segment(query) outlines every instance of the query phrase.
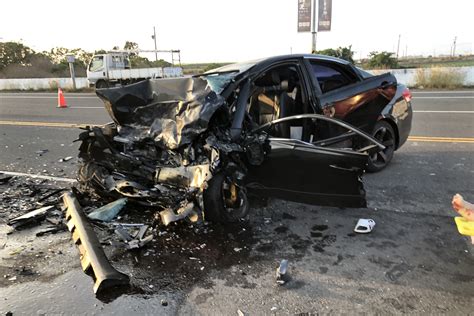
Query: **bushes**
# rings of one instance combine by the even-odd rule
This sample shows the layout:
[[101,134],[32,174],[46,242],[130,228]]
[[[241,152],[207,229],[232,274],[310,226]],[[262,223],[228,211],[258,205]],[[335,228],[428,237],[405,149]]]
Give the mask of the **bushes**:
[[448,89],[459,88],[463,86],[464,79],[465,75],[461,69],[437,68],[418,68],[415,77],[415,88],[425,88],[429,89],[433,88]]
[[315,52],[318,54],[324,55],[331,56],[343,59],[350,62],[350,63],[354,63],[353,57],[354,53],[354,51],[352,51],[352,45],[347,46],[349,47],[338,47],[337,49],[333,49],[329,48],[329,49],[322,50]]
[[398,68],[398,62],[396,58],[392,56],[393,54],[394,53],[384,51],[380,52],[371,52],[369,55],[368,67],[374,69],[391,69]]

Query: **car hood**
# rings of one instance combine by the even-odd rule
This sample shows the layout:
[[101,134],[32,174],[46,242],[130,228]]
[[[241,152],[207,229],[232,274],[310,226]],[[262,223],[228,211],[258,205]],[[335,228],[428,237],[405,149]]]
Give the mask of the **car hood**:
[[96,90],[96,94],[104,101],[106,110],[117,125],[120,136],[131,141],[136,141],[142,139],[152,139],[156,145],[164,149],[176,149],[191,142],[200,134],[207,130],[209,122],[214,113],[225,103],[224,98],[212,90],[206,79],[188,77],[186,78],[162,79],[148,80],[118,88],[100,89]]

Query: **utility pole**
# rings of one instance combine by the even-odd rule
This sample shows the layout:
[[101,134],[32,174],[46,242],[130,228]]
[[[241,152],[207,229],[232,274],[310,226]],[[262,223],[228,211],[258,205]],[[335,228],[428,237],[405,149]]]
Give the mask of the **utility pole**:
[[457,36],[455,36],[453,44],[452,55],[454,57],[455,57],[455,53],[456,45]]
[[398,60],[399,56],[399,52],[400,44],[401,34],[400,33],[398,39],[397,52],[396,57]]
[[155,55],[155,61],[157,61],[158,60],[157,55],[157,49],[156,34],[155,25],[153,28],[154,34],[152,35],[152,39],[154,39]]
[[317,12],[316,5],[317,1],[316,0],[312,0],[312,20],[311,24],[312,42],[312,49],[311,53],[314,54],[316,53],[316,49],[317,33],[316,16]]

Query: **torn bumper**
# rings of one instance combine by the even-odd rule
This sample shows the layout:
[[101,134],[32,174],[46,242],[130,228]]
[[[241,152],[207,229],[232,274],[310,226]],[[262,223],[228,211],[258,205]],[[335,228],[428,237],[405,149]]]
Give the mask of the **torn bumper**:
[[72,234],[73,241],[77,246],[80,253],[80,259],[82,268],[85,273],[92,276],[95,282],[93,289],[96,294],[101,292],[107,288],[118,286],[129,285],[129,277],[115,269],[109,262],[91,225],[82,211],[78,201],[71,192],[63,194],[63,199],[64,203],[67,208],[66,213],[67,226]]

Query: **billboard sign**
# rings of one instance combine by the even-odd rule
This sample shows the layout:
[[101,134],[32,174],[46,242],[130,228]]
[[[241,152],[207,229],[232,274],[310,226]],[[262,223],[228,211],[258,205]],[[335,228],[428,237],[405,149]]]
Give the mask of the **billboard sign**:
[[332,0],[319,0],[318,17],[318,26],[317,30],[318,32],[325,31],[330,31],[331,29],[331,24],[332,4]]
[[312,0],[298,0],[298,32],[310,32],[311,30],[311,4]]

